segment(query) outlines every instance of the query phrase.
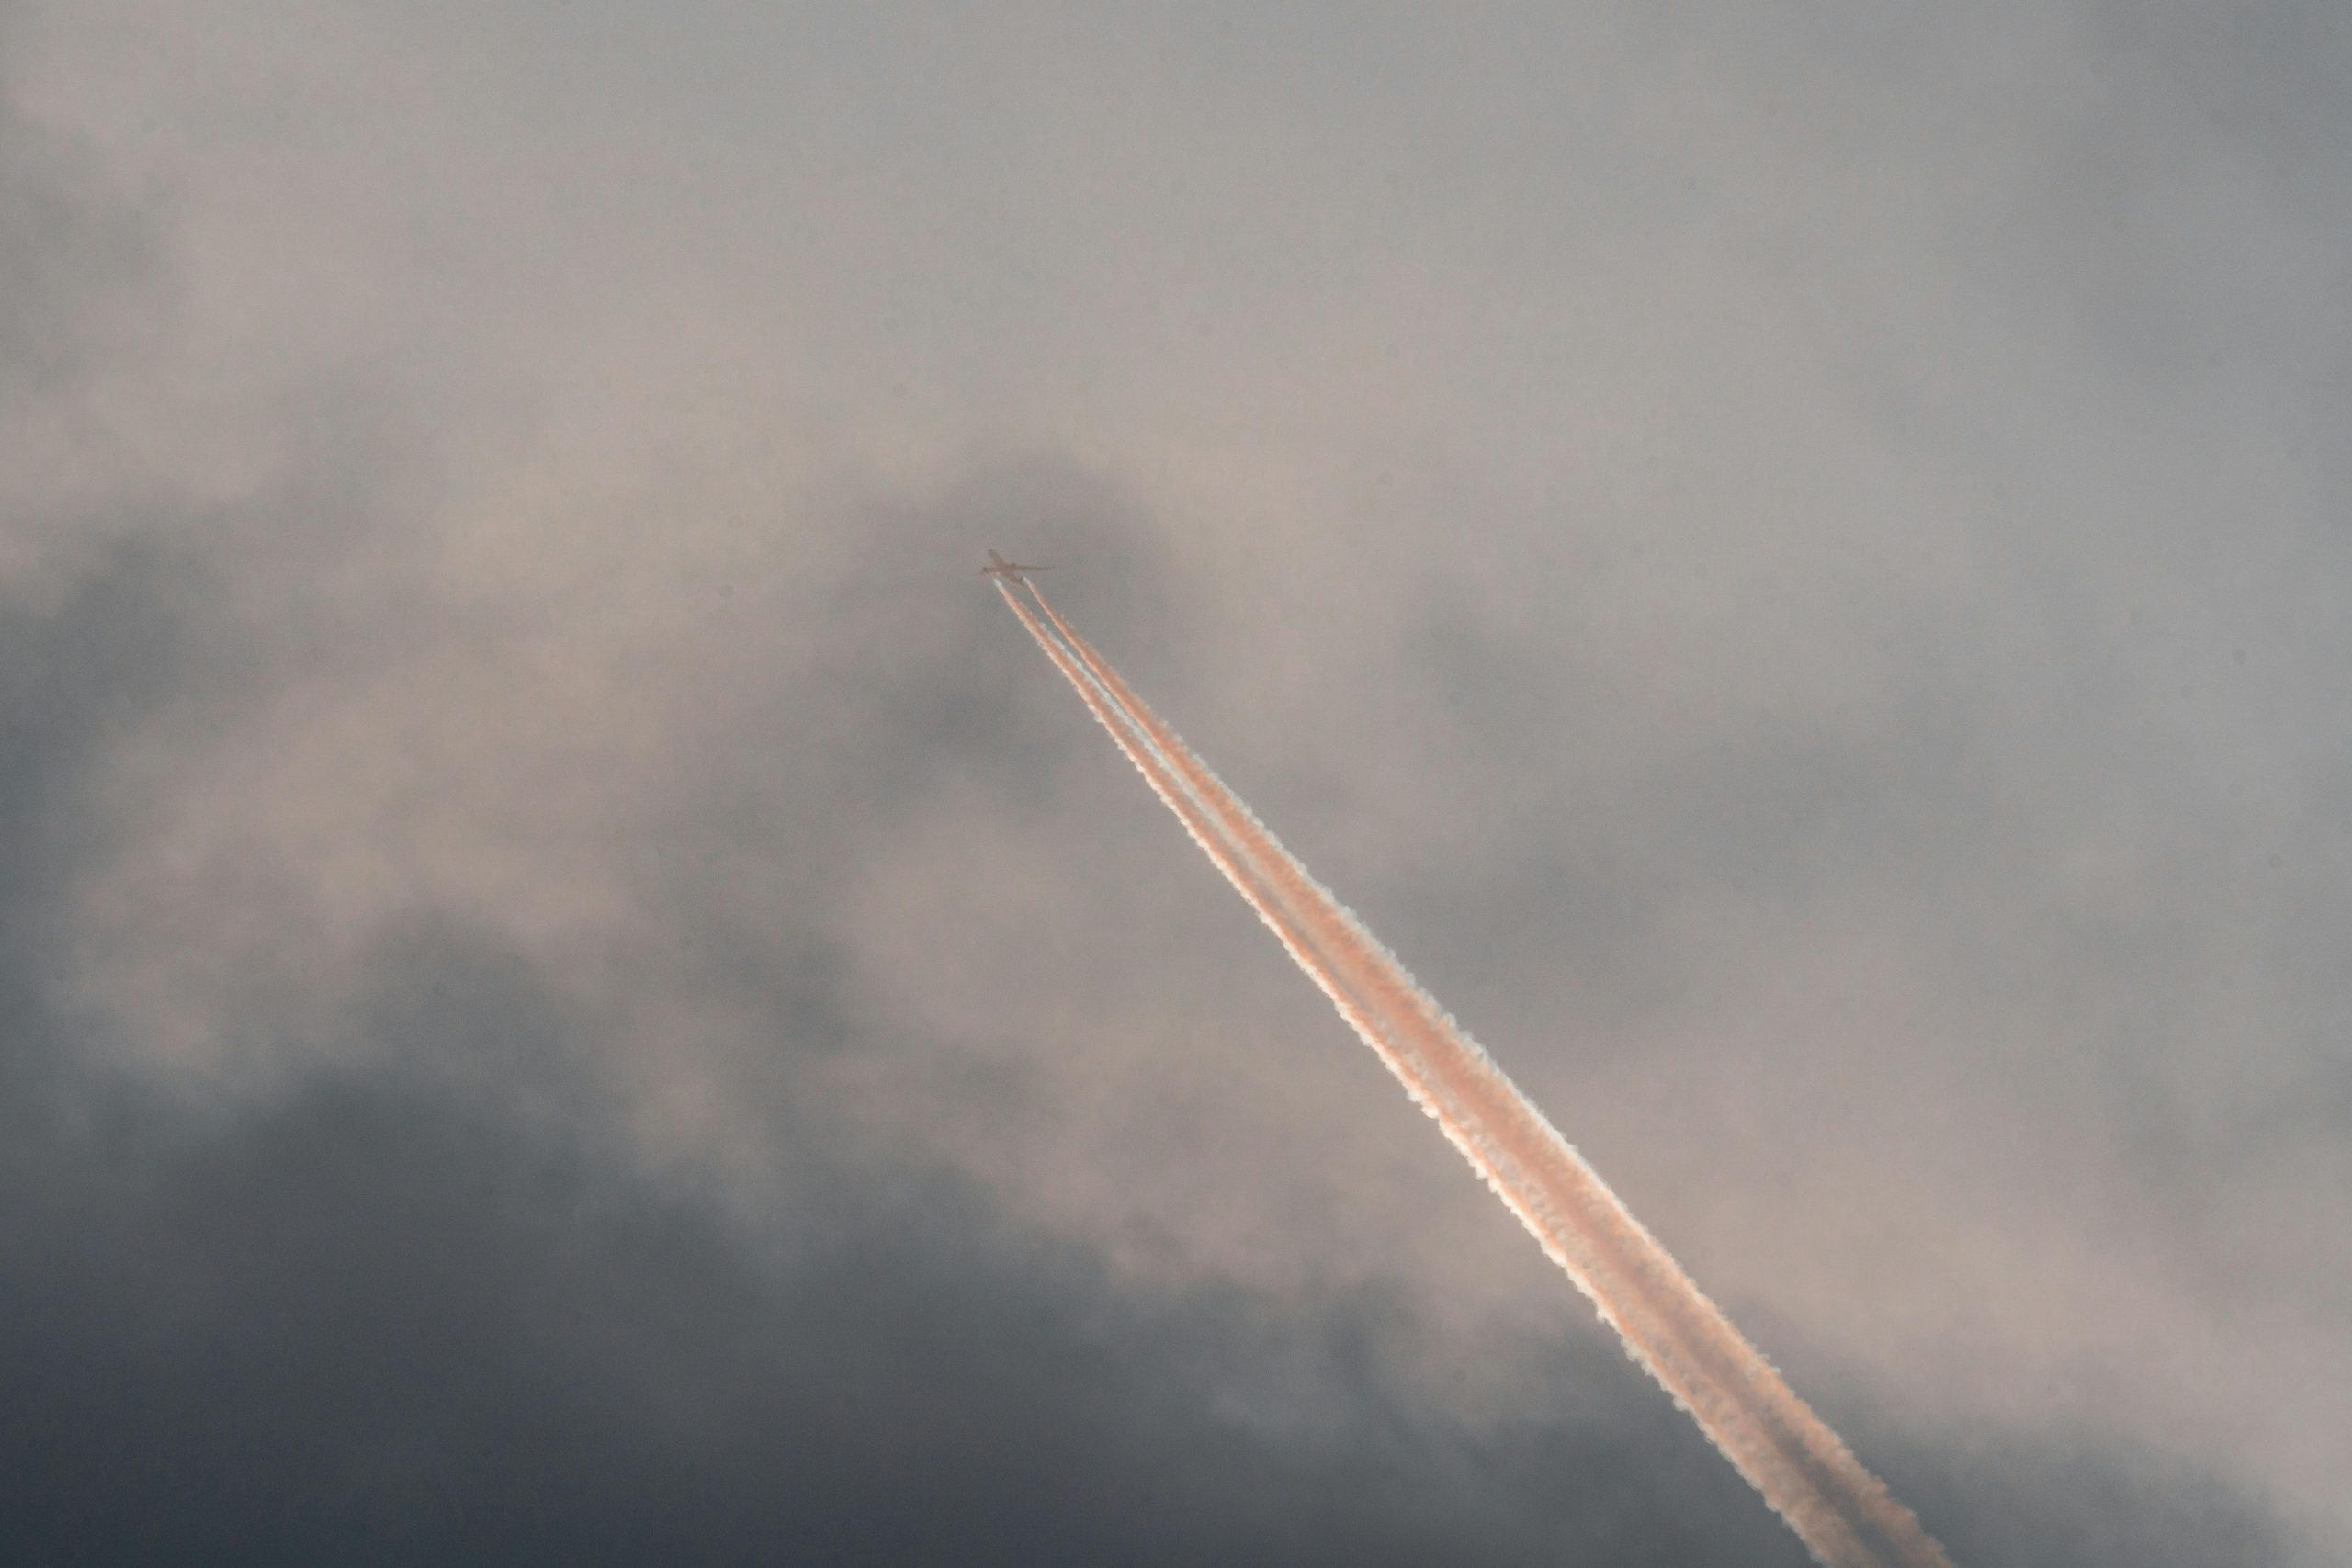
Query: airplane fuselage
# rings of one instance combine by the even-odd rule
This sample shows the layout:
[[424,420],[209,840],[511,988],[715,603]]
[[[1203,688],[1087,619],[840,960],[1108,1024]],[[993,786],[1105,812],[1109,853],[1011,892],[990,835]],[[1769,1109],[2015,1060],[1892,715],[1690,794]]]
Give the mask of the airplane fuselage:
[[992,548],[987,552],[989,564],[980,569],[980,575],[996,576],[1008,582],[1023,581],[1023,574],[1050,569],[1044,566],[1025,564],[1006,560]]

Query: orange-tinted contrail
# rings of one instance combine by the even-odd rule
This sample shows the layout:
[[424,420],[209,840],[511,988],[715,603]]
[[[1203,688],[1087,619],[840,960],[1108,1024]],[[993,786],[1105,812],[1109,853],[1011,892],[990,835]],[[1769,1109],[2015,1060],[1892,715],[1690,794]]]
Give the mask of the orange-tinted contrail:
[[1114,694],[1093,675],[1077,651],[1045,628],[1005,584],[998,583],[1000,592],[1100,722],[1206,854],[1246,899],[1310,976],[1315,977],[1360,1032],[1370,1027],[1353,1010],[1357,1004],[1330,979],[1321,958],[1302,945],[1306,939],[1293,919],[1281,907],[1280,895],[1242,861],[1238,846],[1210,816],[1207,807],[1170,764],[1166,756]]
[[1627,1348],[1828,1568],[1951,1568],[1949,1557],[1703,1294],[1544,1116],[1356,918],[1322,887],[1222,782],[1027,582],[1050,630],[1003,584],[1006,601],[1161,798],[1351,1024],[1620,1335]]

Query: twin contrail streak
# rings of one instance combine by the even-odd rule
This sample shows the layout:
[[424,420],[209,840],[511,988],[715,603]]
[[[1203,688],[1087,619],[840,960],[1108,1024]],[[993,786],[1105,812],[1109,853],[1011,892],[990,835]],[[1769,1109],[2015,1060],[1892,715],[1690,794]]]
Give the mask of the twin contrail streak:
[[1311,876],[1222,782],[1024,580],[1044,622],[1001,581],[1006,602],[1182,825],[1357,1032],[1622,1337],[1630,1354],[1657,1379],[1826,1568],[1952,1568],[1945,1552],[1726,1319],[1542,1114],[1362,923]]

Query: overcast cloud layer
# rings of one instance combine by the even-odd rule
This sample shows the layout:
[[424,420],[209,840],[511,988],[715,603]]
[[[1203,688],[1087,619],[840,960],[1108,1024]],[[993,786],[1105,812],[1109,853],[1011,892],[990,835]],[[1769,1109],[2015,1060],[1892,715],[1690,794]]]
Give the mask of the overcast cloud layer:
[[2344,1558],[2352,1454],[2352,567],[2351,33],[2333,7],[1995,6],[1944,19],[1804,9],[1185,11],[350,5],[83,0],[0,10],[0,1559],[89,1562],[1209,1561],[1796,1564],[1795,1544],[1637,1371],[1194,855],[973,573],[983,547],[1056,563],[1057,601],[1470,1027],[1963,1564],[2300,1564]]

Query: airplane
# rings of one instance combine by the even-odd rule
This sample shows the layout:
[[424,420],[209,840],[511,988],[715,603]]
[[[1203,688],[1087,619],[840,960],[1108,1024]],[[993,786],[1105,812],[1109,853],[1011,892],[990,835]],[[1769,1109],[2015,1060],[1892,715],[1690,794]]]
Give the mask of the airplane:
[[981,575],[997,575],[1008,582],[1020,582],[1024,573],[1051,570],[1048,566],[1028,565],[1006,560],[991,548],[987,552],[990,564],[979,570]]

